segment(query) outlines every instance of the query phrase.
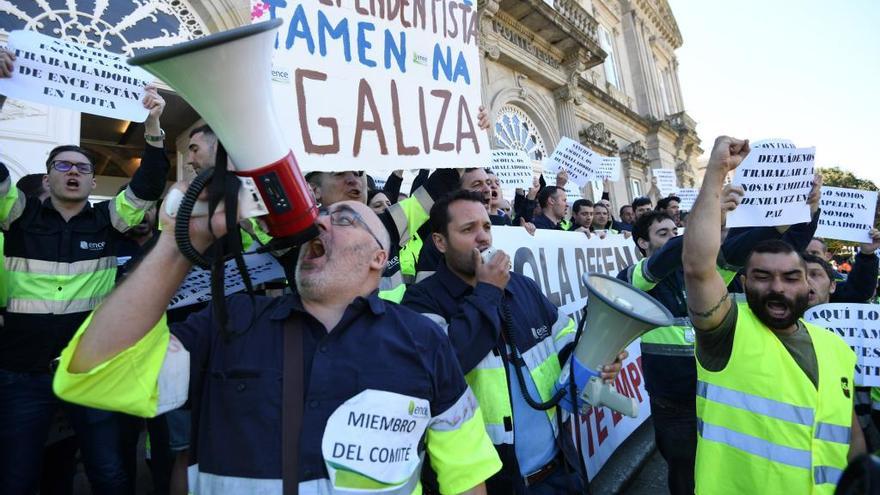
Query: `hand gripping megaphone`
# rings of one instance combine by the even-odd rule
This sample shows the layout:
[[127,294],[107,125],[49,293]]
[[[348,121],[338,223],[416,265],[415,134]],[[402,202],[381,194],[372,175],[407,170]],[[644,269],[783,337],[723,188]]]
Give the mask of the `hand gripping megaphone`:
[[[289,238],[291,243],[301,242],[318,235],[314,223],[318,216],[318,209],[274,114],[271,89],[272,47],[276,31],[282,23],[281,18],[224,31],[174,46],[155,49],[129,59],[129,64],[140,66],[166,83],[181,95],[211,127],[231,159],[235,173],[243,182],[244,203],[250,203],[252,212],[267,213],[264,217],[270,235],[276,238]],[[225,167],[225,163],[217,163],[217,167]]]
[[604,274],[590,273],[583,276],[584,283],[588,290],[589,296],[583,334],[579,338],[571,359],[562,372],[561,381],[573,375],[579,403],[584,403],[597,407],[605,406],[631,417],[636,417],[639,411],[636,400],[619,393],[610,385],[602,382],[599,369],[604,365],[613,362],[619,353],[638,337],[654,328],[673,325],[673,317],[669,311],[651,296],[627,283]]

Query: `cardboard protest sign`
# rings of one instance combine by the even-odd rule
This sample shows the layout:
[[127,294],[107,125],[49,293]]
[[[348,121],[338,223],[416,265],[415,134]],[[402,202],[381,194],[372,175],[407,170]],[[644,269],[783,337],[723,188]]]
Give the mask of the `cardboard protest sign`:
[[693,188],[683,188],[678,190],[676,194],[681,200],[679,207],[681,211],[690,211],[693,207],[699,192],[699,189]]
[[877,191],[870,191],[825,186],[821,187],[820,215],[816,232],[817,237],[865,243],[872,242],[868,232],[873,228],[878,195]]
[[815,148],[757,148],[752,150],[735,171],[732,183],[743,187],[745,194],[739,207],[727,215],[727,226],[731,228],[738,227],[791,225],[810,221],[810,212],[807,200],[811,189],[814,172]]
[[657,188],[659,189],[661,197],[665,197],[671,194],[675,194],[678,190],[677,181],[675,170],[659,168],[656,168],[651,170],[653,176],[657,178]]
[[[638,260],[641,256],[632,240],[620,235],[611,235],[602,240],[597,237],[588,238],[582,233],[540,230],[532,237],[521,228],[509,227],[492,227],[493,246],[510,254],[514,271],[533,279],[548,299],[579,322],[581,310],[586,303],[587,292],[582,277],[584,273],[597,272],[613,276]],[[616,382],[616,388],[623,394],[636,399],[640,405],[638,418],[630,418],[606,408],[590,408],[578,418],[586,468],[590,478],[594,477],[611,455],[630,434],[649,417],[651,413],[641,367],[639,340],[627,347],[629,358],[624,361]]]
[[320,0],[293,0],[285,2],[268,2],[268,9],[253,12],[255,22],[277,17],[285,21],[276,37],[273,65],[273,93],[276,110],[295,155],[306,170],[327,171],[352,168],[370,171],[397,169],[404,160],[409,168],[484,167],[488,161],[489,143],[487,133],[478,128],[478,112],[481,102],[481,76],[478,45],[478,22],[476,4],[451,0],[441,4],[420,2],[387,4],[383,2],[332,2]]
[[597,175],[604,179],[608,179],[613,182],[620,180],[621,160],[619,157],[601,157],[601,160],[599,164]]
[[[583,197],[581,190],[575,183],[570,180],[566,184],[564,188],[566,192],[566,196],[567,202],[571,203]],[[549,172],[545,169],[542,173],[542,176],[547,186],[556,185],[556,172]]]
[[561,169],[568,171],[569,179],[582,188],[589,180],[597,178],[600,164],[602,157],[580,143],[567,137],[562,137],[553,153],[548,158],[544,168],[554,174]]
[[[211,292],[210,271],[196,267],[191,270],[168,305],[168,309],[175,309],[211,300]],[[284,270],[275,258],[268,253],[252,254],[247,253],[244,258],[253,285],[285,278]],[[234,260],[228,260],[225,265],[224,285],[226,295],[244,291],[245,287]]]
[[13,77],[0,79],[0,94],[14,98],[61,107],[77,111],[118,119],[139,122],[145,121],[149,111],[141,104],[145,86],[155,79],[150,74],[138,67],[129,66],[123,56],[72,42],[64,41],[32,31],[17,30],[10,33],[7,47],[16,54]]
[[834,303],[819,305],[805,311],[804,320],[825,328],[840,336],[854,351],[857,358],[855,374],[855,385],[875,387],[880,385],[880,306],[869,304]]
[[491,161],[489,167],[497,176],[504,190],[520,188],[527,189],[532,186],[533,178],[533,173],[531,161],[528,155],[523,150],[505,149],[497,149],[491,151]]

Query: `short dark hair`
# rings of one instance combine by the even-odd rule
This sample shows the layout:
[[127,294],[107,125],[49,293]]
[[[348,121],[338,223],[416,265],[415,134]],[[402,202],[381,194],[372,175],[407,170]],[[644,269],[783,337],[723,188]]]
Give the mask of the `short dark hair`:
[[29,174],[22,177],[17,181],[16,186],[27,198],[34,197],[39,197],[44,191],[43,178],[45,174]]
[[621,206],[619,210],[619,216],[622,217],[623,215],[623,213],[627,208],[632,209],[633,209],[632,205],[626,204],[622,206]]
[[[638,240],[642,239],[650,242],[650,228],[654,223],[658,223],[667,220],[673,220],[669,215],[662,211],[655,210],[646,213],[637,219],[633,226],[632,235],[634,241],[638,247]],[[643,251],[639,246],[640,251],[646,254],[644,249]]]
[[85,156],[89,163],[93,165],[94,160],[91,152],[77,145],[62,145],[54,148],[50,151],[46,163],[47,172],[48,171],[55,157],[61,153],[70,151],[79,153]]
[[640,207],[641,206],[648,205],[652,205],[652,201],[648,197],[642,196],[643,197],[638,197],[633,200],[631,205],[634,210]]
[[554,196],[558,190],[563,189],[556,186],[546,186],[541,189],[537,197],[539,205],[542,209],[546,207],[548,202],[550,198]]
[[434,203],[430,211],[430,217],[431,233],[439,233],[445,236],[448,236],[448,225],[450,221],[449,206],[456,201],[470,201],[478,203],[482,206],[484,204],[482,194],[464,189],[459,189],[444,196]]
[[830,263],[823,258],[815,255],[804,252],[801,253],[801,256],[806,264],[816,264],[820,265],[825,272],[831,282],[833,282],[836,280],[834,270]]
[[595,205],[591,200],[582,198],[577,200],[573,203],[572,210],[572,214],[577,215],[580,208],[585,207],[592,207]]
[[795,254],[801,262],[802,266],[806,269],[806,265],[803,256],[789,243],[780,239],[770,239],[759,242],[754,246],[746,259],[744,267],[747,269],[754,254]]
[[189,134],[189,138],[191,138],[195,135],[201,133],[205,134],[207,136],[212,137],[216,139],[217,136],[209,125],[201,125],[191,130]]
[[681,199],[679,197],[672,195],[659,200],[655,208],[657,210],[663,210],[667,209],[672,201],[679,203],[681,203]]
[[815,241],[819,242],[823,247],[823,248],[827,253],[828,247],[827,242],[822,238],[818,237],[813,237],[810,242]]

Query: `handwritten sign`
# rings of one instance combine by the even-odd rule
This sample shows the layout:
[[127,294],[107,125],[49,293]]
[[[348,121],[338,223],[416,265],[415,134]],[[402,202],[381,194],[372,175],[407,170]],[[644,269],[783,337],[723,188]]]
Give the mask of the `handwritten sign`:
[[743,187],[745,194],[739,207],[727,215],[727,226],[731,228],[735,227],[791,225],[810,221],[810,213],[807,201],[811,189],[814,172],[815,148],[757,148],[752,150],[736,170],[732,183]]
[[[211,272],[197,267],[192,269],[169,303],[168,309],[183,307],[211,300]],[[269,281],[283,279],[285,275],[282,267],[274,257],[267,253],[261,254],[246,254],[244,258],[251,281],[255,285]],[[225,263],[224,286],[227,295],[242,291],[246,288],[233,259]]]
[[699,192],[699,189],[693,188],[683,188],[678,190],[676,194],[680,199],[679,207],[681,211],[690,211],[693,207]]
[[873,387],[880,386],[880,306],[869,304],[834,303],[815,306],[807,310],[803,316],[806,321],[825,328],[840,336],[853,349],[857,358],[855,374],[855,385],[860,386],[866,386]]
[[[564,188],[566,192],[566,198],[568,203],[571,203],[583,197],[580,189],[576,184],[569,180],[566,184]],[[542,175],[547,186],[556,185],[556,172],[549,172],[545,170]]]
[[621,160],[619,157],[601,157],[598,169],[598,176],[604,179],[608,179],[613,182],[620,180]]
[[56,106],[78,111],[117,119],[143,122],[149,113],[141,103],[145,86],[155,78],[141,68],[129,66],[122,56],[76,43],[61,40],[32,31],[17,30],[10,33],[8,47],[16,55],[13,77],[0,79],[0,93],[8,97]]
[[266,2],[268,8],[253,11],[253,21],[281,18],[284,22],[277,35],[273,63],[273,93],[276,110],[297,159],[308,164],[308,170],[329,171],[352,167],[370,172],[398,168],[402,161],[415,168],[483,167],[488,161],[488,134],[478,128],[478,111],[482,98],[476,5],[471,2],[448,0],[444,4],[404,3],[366,2],[334,2],[314,0],[293,0],[285,2]]
[[520,188],[527,189],[532,186],[533,178],[533,174],[531,161],[528,155],[522,150],[504,149],[491,150],[491,159],[490,168],[495,173],[503,187],[510,189]]
[[659,189],[661,197],[665,197],[671,194],[675,194],[678,190],[677,181],[675,170],[658,168],[656,169],[652,169],[653,176],[657,178],[657,188]]
[[816,232],[817,237],[865,243],[872,242],[868,232],[873,228],[878,194],[876,191],[870,191],[823,186],[821,192],[820,207],[821,211]]
[[580,143],[567,137],[562,137],[556,148],[546,162],[549,171],[555,173],[561,169],[567,170],[570,179],[580,187],[585,186],[589,180],[597,178],[600,162],[602,157]]

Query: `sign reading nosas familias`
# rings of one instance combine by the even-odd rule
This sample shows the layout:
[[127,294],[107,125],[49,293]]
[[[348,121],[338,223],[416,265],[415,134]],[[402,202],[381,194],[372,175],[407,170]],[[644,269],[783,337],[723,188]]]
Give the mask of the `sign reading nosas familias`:
[[824,186],[821,188],[820,211],[816,233],[817,237],[864,243],[872,242],[868,231],[873,228],[878,195],[877,191],[871,191]]
[[64,41],[32,31],[16,30],[9,34],[8,47],[16,56],[13,75],[9,78],[0,78],[0,95],[69,109],[116,119],[143,122],[149,113],[141,103],[145,86],[155,79],[140,67],[129,66],[123,56],[72,42]]
[[296,157],[314,171],[357,169],[375,172],[399,168],[404,161],[409,168],[485,167],[489,160],[488,134],[478,128],[478,113],[481,101],[481,82],[478,43],[478,20],[475,2],[448,0],[441,3],[422,0],[406,2],[364,2],[353,0],[289,0],[285,2],[269,2],[268,9],[255,9],[252,15],[254,22],[276,17],[284,20],[275,40],[273,71],[273,85],[275,109]]
[[554,174],[563,169],[567,171],[569,180],[574,182],[579,187],[585,186],[589,180],[598,178],[601,159],[603,158],[584,145],[570,138],[563,136],[554,151],[545,162],[545,170]]
[[528,189],[532,186],[533,178],[533,174],[531,161],[527,153],[521,150],[507,149],[497,149],[491,151],[491,161],[489,167],[497,176],[502,186],[506,189],[512,189],[519,188]]
[[727,215],[727,227],[739,227],[791,225],[810,221],[810,210],[807,201],[812,185],[814,173],[815,148],[778,148],[762,147],[753,149],[737,168],[732,183],[742,187],[745,193],[740,205]]
[[842,338],[854,351],[857,357],[855,375],[855,385],[875,387],[880,386],[880,306],[873,304],[831,303],[816,306],[807,310],[804,315],[805,320],[816,325],[826,328]]

